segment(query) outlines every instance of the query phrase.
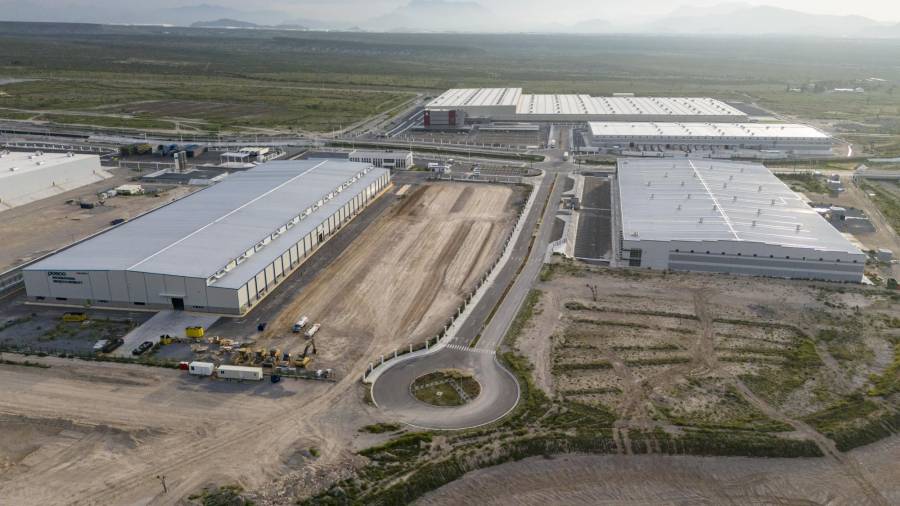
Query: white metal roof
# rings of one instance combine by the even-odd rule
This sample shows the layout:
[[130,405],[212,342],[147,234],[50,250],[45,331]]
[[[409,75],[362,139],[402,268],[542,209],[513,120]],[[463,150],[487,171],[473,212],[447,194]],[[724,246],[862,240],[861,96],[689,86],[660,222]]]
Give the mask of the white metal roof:
[[26,173],[37,172],[52,167],[75,161],[93,158],[98,160],[98,169],[99,167],[99,159],[98,155],[79,154],[57,153],[47,153],[37,154],[33,152],[18,152],[0,151],[0,180],[9,178]]
[[732,118],[746,117],[745,113],[721,101],[710,98],[684,97],[640,97],[628,96],[594,97],[584,94],[523,94],[521,88],[477,88],[473,89],[449,89],[428,104],[428,108],[456,108],[495,107],[502,106],[515,108],[515,114],[524,116],[533,115],[555,115],[632,116],[718,116]]
[[677,97],[633,97],[627,96],[605,97],[593,97],[586,95],[522,95],[517,110],[518,114],[546,114],[632,116],[711,116],[744,117],[745,113],[723,102],[711,98]]
[[589,126],[593,137],[648,137],[671,138],[743,138],[776,139],[828,139],[830,136],[810,126],[799,124],[734,123],[698,123],[676,122],[590,122]]
[[765,167],[759,164],[723,161],[680,159],[652,160],[629,159],[619,160],[617,175],[622,219],[623,239],[630,240],[678,241],[748,241],[773,245],[860,254],[859,250],[803,200]]
[[[334,160],[271,161],[244,172],[237,173],[218,183],[29,266],[28,270],[123,270],[191,277],[208,278],[262,242],[269,241],[231,269],[223,278],[213,282],[216,286],[237,287],[284,252],[290,245],[312,231],[328,217],[386,172],[369,164]],[[308,216],[295,222],[293,218],[313,208]]]
[[522,88],[476,88],[472,89],[452,89],[448,90],[430,102],[428,106],[432,108],[469,106],[470,107],[501,106],[508,106],[515,107],[518,103],[522,92]]

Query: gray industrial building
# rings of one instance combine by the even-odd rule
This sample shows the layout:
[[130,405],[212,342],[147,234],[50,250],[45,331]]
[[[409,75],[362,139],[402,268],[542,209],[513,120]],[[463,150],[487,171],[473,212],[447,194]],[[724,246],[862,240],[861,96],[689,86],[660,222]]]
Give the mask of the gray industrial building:
[[350,161],[357,162],[369,163],[379,168],[400,169],[407,169],[413,166],[413,154],[411,151],[397,150],[355,150],[349,153],[348,158]]
[[135,308],[170,308],[237,315],[245,313],[291,273],[317,246],[365,207],[390,184],[390,171],[367,164],[336,160],[272,161],[233,175],[223,181],[31,265],[23,271],[27,294],[30,300],[56,304],[109,306]]
[[52,196],[109,178],[112,175],[101,168],[99,156],[95,155],[64,153],[24,152],[14,152],[0,149],[0,211]]
[[620,260],[626,265],[659,269],[716,272],[774,277],[853,282],[862,281],[866,256],[803,200],[761,164],[687,159],[665,160],[620,159],[617,168],[618,202],[618,221],[621,225]]
[[766,150],[798,155],[831,155],[832,137],[810,126],[797,124],[746,123],[615,122],[589,122],[591,146],[609,151],[658,151],[681,150],[685,151],[750,150]]

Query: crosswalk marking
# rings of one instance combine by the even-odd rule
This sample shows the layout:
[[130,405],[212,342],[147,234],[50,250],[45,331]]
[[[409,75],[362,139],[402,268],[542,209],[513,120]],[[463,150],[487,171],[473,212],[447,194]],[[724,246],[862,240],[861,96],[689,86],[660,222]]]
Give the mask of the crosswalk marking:
[[495,350],[488,350],[484,349],[472,348],[465,346],[457,344],[447,344],[446,348],[462,351],[494,355],[496,354]]

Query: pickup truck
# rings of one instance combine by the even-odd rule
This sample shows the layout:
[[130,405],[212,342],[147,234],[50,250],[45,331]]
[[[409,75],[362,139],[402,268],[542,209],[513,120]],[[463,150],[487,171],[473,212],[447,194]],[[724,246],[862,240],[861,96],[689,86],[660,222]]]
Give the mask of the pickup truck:
[[302,316],[292,327],[292,332],[295,333],[300,333],[303,327],[304,327],[308,324],[309,318],[306,316]]
[[109,353],[113,351],[119,347],[124,343],[124,339],[120,338],[115,338],[107,341],[102,347],[100,351],[104,353]]

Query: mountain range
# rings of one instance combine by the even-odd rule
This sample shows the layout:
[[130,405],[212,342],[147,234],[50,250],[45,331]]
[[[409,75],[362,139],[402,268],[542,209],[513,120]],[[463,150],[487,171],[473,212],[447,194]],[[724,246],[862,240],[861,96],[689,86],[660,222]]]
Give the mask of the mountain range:
[[600,8],[585,9],[582,20],[566,24],[555,22],[527,22],[511,17],[511,12],[492,10],[476,0],[414,0],[369,19],[361,19],[358,12],[344,19],[320,19],[312,16],[301,18],[274,8],[236,8],[204,3],[177,7],[125,6],[113,2],[102,7],[65,3],[49,8],[41,4],[51,0],[0,0],[0,19],[7,21],[34,21],[127,24],[156,24],[210,28],[345,30],[380,32],[460,32],[603,34],[735,35],[744,36],[791,35],[822,37],[900,38],[900,23],[885,23],[861,16],[812,14],[773,6],[761,6],[742,3],[723,3],[709,7],[681,6],[666,14],[626,21],[604,19]]

